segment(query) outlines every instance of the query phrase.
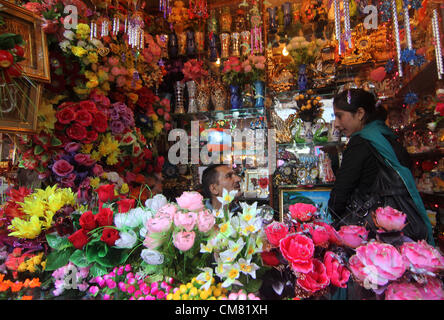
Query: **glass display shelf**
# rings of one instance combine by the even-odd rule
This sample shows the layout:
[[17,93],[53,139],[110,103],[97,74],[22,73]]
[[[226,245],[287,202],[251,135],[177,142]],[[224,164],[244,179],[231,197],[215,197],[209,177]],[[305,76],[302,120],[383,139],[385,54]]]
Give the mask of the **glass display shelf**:
[[203,121],[216,120],[239,119],[243,119],[263,117],[267,114],[265,108],[241,108],[239,109],[234,109],[215,111],[215,110],[203,112],[189,113],[173,113],[172,117],[177,120],[196,120]]

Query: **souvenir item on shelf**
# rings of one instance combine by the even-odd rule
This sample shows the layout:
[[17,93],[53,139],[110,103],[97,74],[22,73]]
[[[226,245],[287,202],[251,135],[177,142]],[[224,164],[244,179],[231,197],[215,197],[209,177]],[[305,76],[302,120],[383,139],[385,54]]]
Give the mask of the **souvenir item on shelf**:
[[251,49],[250,46],[250,44],[251,34],[249,30],[245,30],[240,33],[240,44],[241,52],[242,56],[245,56],[249,54]]
[[288,28],[291,25],[292,21],[292,9],[291,2],[286,2],[282,4],[282,8],[284,21],[284,28]]
[[179,53],[179,47],[178,38],[175,32],[173,32],[169,34],[168,39],[168,55],[170,59],[172,59],[177,58],[177,57]]
[[205,35],[203,31],[196,31],[195,34],[195,38],[196,48],[198,53],[203,53],[205,49]]
[[254,106],[257,108],[262,108],[264,107],[265,97],[265,82],[260,80],[256,80],[253,84],[254,92],[254,96],[255,102]]
[[197,88],[196,101],[199,113],[200,112],[204,112],[208,111],[208,107],[210,102],[211,96],[211,91],[210,86],[208,81],[201,79],[201,81],[197,84]]
[[225,108],[227,101],[227,93],[224,86],[220,80],[221,79],[213,79],[211,87],[211,101],[213,105],[215,111],[221,111],[225,110]]
[[230,7],[226,6],[224,8],[223,6],[222,12],[220,18],[220,22],[221,32],[229,33],[231,32],[232,18],[231,14]]
[[221,58],[224,59],[228,58],[230,54],[230,34],[228,33],[223,33],[220,35],[221,49]]
[[253,107],[254,103],[254,97],[251,86],[250,84],[245,84],[243,89],[242,92],[242,106],[245,108],[249,108]]
[[186,55],[187,43],[187,36],[186,32],[181,32],[177,34],[178,42],[178,49],[179,55],[184,56]]
[[186,54],[188,57],[193,56],[196,54],[196,43],[195,34],[194,30],[190,29],[189,28],[186,32]]
[[237,109],[242,108],[242,101],[241,97],[240,86],[238,85],[231,84],[230,86],[229,84],[230,94],[230,101],[231,109]]
[[234,22],[234,30],[237,32],[241,32],[247,29],[247,22],[245,12],[243,9],[237,9],[236,12],[236,14]]
[[292,137],[290,129],[290,123],[292,123],[295,117],[291,117],[291,116],[284,121],[278,115],[275,110],[271,110],[271,121],[273,125],[273,126],[276,130],[276,143],[287,143],[291,141]]
[[215,33],[217,34],[219,30],[219,21],[217,17],[217,14],[215,9],[211,9],[210,12],[210,16],[208,20],[207,21],[207,31],[210,35],[211,33]]
[[234,56],[240,56],[240,33],[238,32],[233,32],[231,35],[231,55]]
[[271,33],[276,33],[278,28],[277,17],[277,7],[271,7],[267,8],[267,9],[269,21],[268,19],[268,32]]
[[193,81],[190,81],[186,82],[186,84],[188,92],[188,113],[194,113],[198,111],[198,107],[196,99],[196,83],[193,79]]
[[176,114],[180,114],[185,113],[184,102],[184,94],[185,84],[180,81],[176,81],[174,85],[175,95],[175,101],[176,105],[175,108],[175,112]]
[[218,37],[216,33],[209,33],[208,38],[209,56],[209,60],[210,62],[214,62],[217,60],[218,54],[218,50],[217,45]]

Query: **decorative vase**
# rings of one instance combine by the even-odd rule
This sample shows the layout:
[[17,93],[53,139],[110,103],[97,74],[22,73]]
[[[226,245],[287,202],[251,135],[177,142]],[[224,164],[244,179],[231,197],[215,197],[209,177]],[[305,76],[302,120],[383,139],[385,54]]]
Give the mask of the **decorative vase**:
[[244,87],[243,91],[242,89],[242,106],[245,108],[252,108],[254,104],[254,97],[252,91],[251,85],[247,84]]
[[268,7],[267,10],[269,14],[269,33],[276,33],[277,31],[277,27],[278,27],[276,18],[277,12],[277,7]]
[[221,58],[224,59],[229,57],[230,39],[230,34],[226,33],[222,33],[220,36],[221,48]]
[[231,34],[232,52],[232,56],[240,57],[240,34],[239,32],[235,32]]
[[168,38],[168,55],[170,59],[172,59],[177,58],[178,54],[178,39],[176,33],[174,33],[174,32],[170,34]]
[[306,66],[305,64],[301,64],[299,67],[298,76],[298,89],[301,91],[305,91],[307,88],[307,81],[306,70]]
[[230,7],[226,6],[225,6],[222,11],[222,13],[220,17],[220,21],[221,31],[222,32],[230,33],[231,31],[232,18],[230,10]]
[[253,84],[254,90],[255,95],[254,96],[255,104],[253,105],[257,108],[262,108],[264,107],[265,97],[265,82],[260,80],[256,80]]
[[231,109],[238,109],[242,107],[242,102],[240,92],[240,87],[237,85],[231,85],[229,86],[230,90],[230,99]]
[[215,80],[212,85],[211,92],[211,101],[213,105],[215,111],[221,111],[225,110],[225,108],[227,97],[227,93],[224,86],[220,81],[221,80]]
[[240,39],[241,45],[240,43],[242,57],[243,56],[247,56],[250,52],[250,40],[251,35],[250,31],[246,30],[245,30],[241,32],[240,36],[241,40]]
[[303,121],[304,129],[303,137],[306,143],[311,143],[313,142],[313,138],[312,125],[313,125],[311,121]]
[[208,107],[210,102],[211,96],[211,90],[209,85],[208,82],[201,80],[201,82],[197,84],[197,88],[196,101],[199,112],[204,112],[208,111]]
[[237,9],[235,18],[234,23],[234,29],[236,32],[240,32],[246,29],[247,27],[247,21],[245,11],[241,9]]
[[217,36],[218,35],[214,33],[210,33],[209,36],[208,42],[209,52],[209,61],[214,62],[217,60],[218,55],[217,40],[218,42]]
[[186,55],[189,57],[196,55],[196,47],[195,34],[194,30],[190,29],[186,31]]
[[198,108],[196,100],[196,91],[197,87],[196,86],[196,82],[193,80],[191,81],[186,82],[186,84],[188,92],[188,113],[194,113],[198,112]]
[[175,113],[177,114],[181,114],[185,113],[184,102],[184,94],[185,84],[180,81],[176,81],[174,85],[175,99]]
[[290,2],[286,2],[282,4],[282,9],[284,17],[284,27],[287,28],[291,25],[292,19],[291,3]]

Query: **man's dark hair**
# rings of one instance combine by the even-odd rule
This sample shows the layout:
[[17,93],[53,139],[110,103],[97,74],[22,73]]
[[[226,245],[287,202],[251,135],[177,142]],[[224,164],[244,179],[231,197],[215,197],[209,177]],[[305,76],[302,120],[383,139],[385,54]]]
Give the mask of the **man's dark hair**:
[[202,178],[202,195],[206,198],[211,199],[210,185],[213,184],[217,183],[219,176],[218,178],[219,173],[217,172],[217,168],[221,166],[224,166],[226,164],[213,164],[209,166],[203,171]]

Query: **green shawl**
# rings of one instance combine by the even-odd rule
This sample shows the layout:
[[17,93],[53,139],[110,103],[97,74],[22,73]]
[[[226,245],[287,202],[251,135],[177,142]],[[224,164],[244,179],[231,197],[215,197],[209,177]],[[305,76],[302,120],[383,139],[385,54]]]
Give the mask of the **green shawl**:
[[386,161],[386,163],[398,173],[407,189],[423,219],[428,230],[428,235],[427,242],[432,245],[434,245],[433,233],[431,223],[428,217],[423,203],[418,191],[412,174],[409,168],[401,165],[389,141],[383,135],[395,137],[394,133],[380,120],[369,122],[362,130],[355,133],[352,135],[359,135],[370,142],[373,147],[377,150]]

